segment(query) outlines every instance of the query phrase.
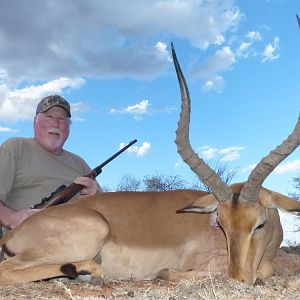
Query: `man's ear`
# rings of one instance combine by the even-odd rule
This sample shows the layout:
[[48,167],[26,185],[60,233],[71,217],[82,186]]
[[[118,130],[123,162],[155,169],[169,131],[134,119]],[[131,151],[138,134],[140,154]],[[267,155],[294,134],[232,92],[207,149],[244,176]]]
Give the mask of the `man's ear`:
[[212,193],[199,198],[187,206],[183,208],[176,211],[176,213],[185,213],[189,212],[198,213],[210,213],[217,209],[219,202]]
[[300,215],[300,202],[293,199],[277,192],[274,192],[270,190],[263,188],[261,188],[259,195],[260,200],[261,204],[267,208],[275,208],[282,209],[288,212],[292,213],[296,215]]

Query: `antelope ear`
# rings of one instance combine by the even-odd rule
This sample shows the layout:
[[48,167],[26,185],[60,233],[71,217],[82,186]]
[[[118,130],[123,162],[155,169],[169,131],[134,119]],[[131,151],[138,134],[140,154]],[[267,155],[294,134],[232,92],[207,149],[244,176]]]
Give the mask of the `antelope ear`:
[[217,209],[219,202],[212,193],[199,198],[187,206],[183,208],[176,211],[176,213],[186,213],[190,212],[195,213],[210,213]]
[[282,209],[288,212],[292,213],[296,215],[300,215],[300,202],[295,200],[282,194],[275,192],[269,190],[264,188],[261,188],[259,195],[260,200],[262,204],[263,205],[267,208],[275,208]]

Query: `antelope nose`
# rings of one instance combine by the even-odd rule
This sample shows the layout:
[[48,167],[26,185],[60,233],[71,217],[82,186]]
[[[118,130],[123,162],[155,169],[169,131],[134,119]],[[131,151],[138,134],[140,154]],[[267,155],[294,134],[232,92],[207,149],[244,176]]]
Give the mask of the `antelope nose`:
[[229,277],[232,278],[232,279],[242,283],[245,284],[249,285],[253,285],[255,280],[256,279],[251,276],[249,276],[245,274],[236,273],[234,274],[233,273],[229,274]]

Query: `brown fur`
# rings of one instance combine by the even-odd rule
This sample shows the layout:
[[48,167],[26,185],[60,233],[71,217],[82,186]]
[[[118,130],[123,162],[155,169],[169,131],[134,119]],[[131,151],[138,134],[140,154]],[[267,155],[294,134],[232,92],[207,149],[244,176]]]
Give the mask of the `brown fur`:
[[[230,200],[219,204],[212,195],[199,191],[188,190],[161,192],[127,192],[103,193],[67,204],[45,209],[29,218],[16,228],[6,234],[0,241],[0,245],[5,245],[10,253],[16,254],[0,264],[0,284],[4,285],[38,280],[65,275],[73,277],[85,273],[97,278],[104,278],[103,266],[106,277],[116,279],[152,279],[158,276],[167,279],[195,278],[210,273],[227,272],[232,278],[252,284],[257,277],[263,278],[271,275],[273,271],[273,261],[282,240],[282,230],[276,207],[280,207],[282,197],[286,210],[290,207],[300,210],[300,203],[277,193],[262,189],[259,200],[254,204],[249,204],[238,201],[234,206]],[[222,228],[210,226],[210,214],[216,207]],[[176,211],[184,207],[187,211],[190,206],[196,213],[176,214]],[[102,267],[93,259],[100,253],[102,261]],[[267,224],[256,232],[255,228],[265,220]],[[236,190],[239,184],[231,187]]]
[[2,246],[2,250],[5,256],[10,257],[16,256],[15,255],[15,253],[11,252],[5,244]]

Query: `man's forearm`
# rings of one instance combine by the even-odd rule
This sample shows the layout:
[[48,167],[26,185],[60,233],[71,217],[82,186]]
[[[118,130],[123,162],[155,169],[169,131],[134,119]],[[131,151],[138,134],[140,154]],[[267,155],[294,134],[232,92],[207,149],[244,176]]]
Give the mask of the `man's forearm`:
[[22,209],[18,211],[10,208],[6,206],[4,202],[0,199],[0,225],[11,229],[15,227],[21,223],[26,219],[32,215],[40,211],[39,209],[32,209],[28,208]]
[[17,212],[16,211],[6,206],[4,202],[1,199],[0,202],[0,224],[5,227],[9,228],[11,227],[13,215]]

